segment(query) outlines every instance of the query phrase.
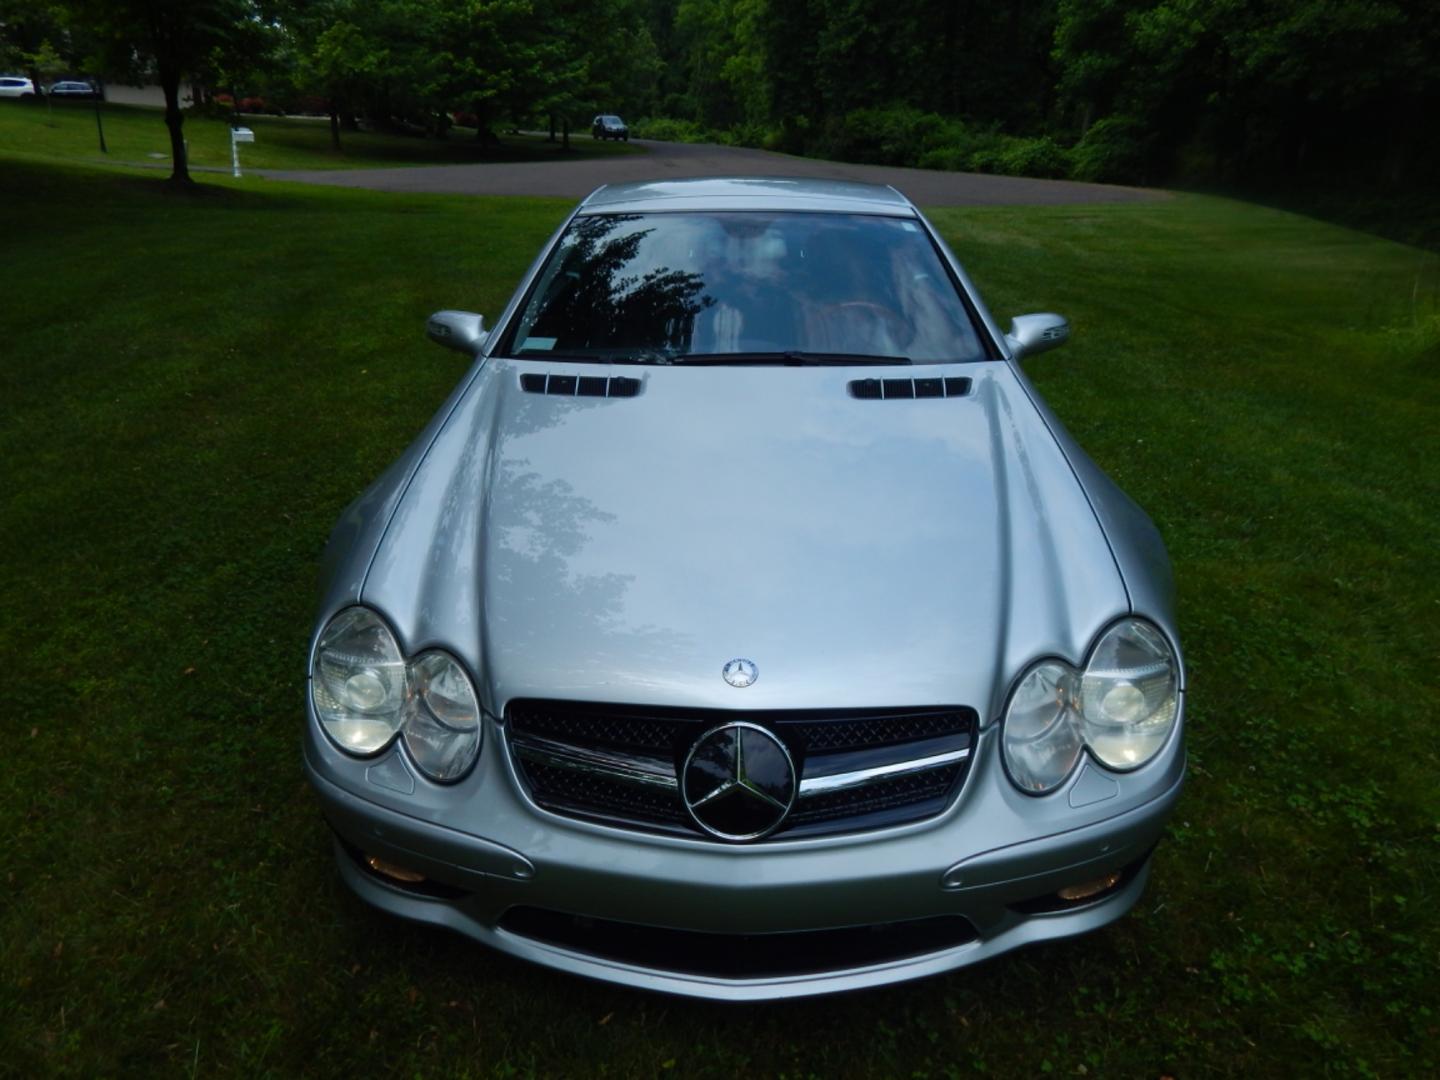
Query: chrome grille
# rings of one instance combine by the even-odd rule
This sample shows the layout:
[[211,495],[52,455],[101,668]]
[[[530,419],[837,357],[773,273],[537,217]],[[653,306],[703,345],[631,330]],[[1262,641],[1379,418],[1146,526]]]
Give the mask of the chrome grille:
[[524,700],[510,703],[504,720],[519,778],[536,804],[555,813],[632,828],[693,836],[704,835],[692,824],[679,795],[678,771],[691,746],[705,731],[728,722],[745,721],[766,727],[786,745],[796,765],[799,795],[787,820],[771,837],[793,838],[893,825],[932,816],[944,809],[964,781],[979,717],[969,708],[756,712],[667,709]]

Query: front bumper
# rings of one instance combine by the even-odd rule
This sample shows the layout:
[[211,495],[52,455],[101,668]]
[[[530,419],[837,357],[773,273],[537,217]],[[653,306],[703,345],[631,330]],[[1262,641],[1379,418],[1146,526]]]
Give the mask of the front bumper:
[[[406,768],[397,748],[375,763],[343,758],[309,724],[305,766],[336,836],[341,877],[364,899],[391,914],[449,928],[502,951],[558,969],[637,987],[712,999],[759,1000],[819,994],[903,981],[961,967],[1027,944],[1081,934],[1116,920],[1134,904],[1144,887],[1150,856],[1183,783],[1184,757],[1178,741],[1138,773],[1112,777],[1088,763],[1061,792],[1038,800],[1017,793],[1002,776],[995,728],[981,734],[971,774],[955,804],[938,818],[892,829],[810,840],[738,846],[638,833],[556,816],[534,807],[522,793],[498,728],[489,730],[475,775],[454,789],[441,788],[413,775],[413,791],[404,793]],[[655,947],[628,955],[618,943],[534,932],[536,924],[567,919],[598,936],[624,925],[627,940],[657,927],[656,934],[731,942],[753,953],[805,938],[835,950],[797,970],[718,974],[679,956],[657,963]],[[895,934],[902,955],[877,958],[873,950],[852,954],[839,928],[883,926]],[[1123,869],[1119,884],[1092,901],[1037,911],[1057,890]],[[959,923],[958,915],[972,930],[927,948],[905,928]],[[406,887],[365,867],[365,854],[425,875],[426,884]]]

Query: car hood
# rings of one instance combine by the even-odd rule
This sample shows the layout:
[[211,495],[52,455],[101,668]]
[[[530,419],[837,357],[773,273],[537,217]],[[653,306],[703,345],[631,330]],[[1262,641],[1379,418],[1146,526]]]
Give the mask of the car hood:
[[[965,397],[857,400],[847,383],[895,369],[752,367],[602,367],[493,360],[485,363],[419,465],[377,548],[361,596],[391,618],[408,650],[445,646],[473,665],[486,708],[497,714],[510,699],[526,697],[740,709],[971,705],[987,720],[997,716],[1014,675],[1035,658],[1054,654],[1079,661],[1095,632],[1129,607],[1110,549],[1072,470],[1014,372],[1003,362],[905,369],[906,377],[965,374],[972,382]],[[563,397],[521,389],[521,372],[636,377],[642,386],[634,397]],[[725,684],[720,669],[735,656],[753,660],[760,677],[743,691]]]

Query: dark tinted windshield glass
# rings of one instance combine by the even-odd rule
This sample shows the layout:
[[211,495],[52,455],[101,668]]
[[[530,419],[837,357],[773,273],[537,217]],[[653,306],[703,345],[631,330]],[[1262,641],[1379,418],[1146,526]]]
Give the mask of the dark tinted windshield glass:
[[799,353],[905,357],[916,363],[976,361],[985,355],[972,320],[925,231],[914,220],[863,215],[739,212],[735,213],[585,216],[574,221],[542,272],[504,348],[512,356],[663,362],[681,357]]

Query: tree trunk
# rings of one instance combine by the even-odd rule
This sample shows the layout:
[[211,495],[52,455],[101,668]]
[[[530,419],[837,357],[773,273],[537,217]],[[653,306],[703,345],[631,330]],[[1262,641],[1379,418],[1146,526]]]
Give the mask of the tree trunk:
[[549,130],[548,141],[552,143],[556,141],[556,119],[555,115],[552,111],[549,115]]
[[568,118],[562,120],[562,144],[561,148],[562,152],[567,152],[571,150],[569,140],[570,126]]
[[337,152],[341,151],[339,106],[332,99],[329,103],[329,114],[332,148]]
[[476,125],[475,142],[487,146],[498,145],[499,139],[491,129],[492,117],[491,98],[474,102],[473,109],[476,119]]
[[101,99],[104,91],[97,85],[92,99],[94,110],[100,149],[102,153],[108,154],[108,148],[105,141],[101,111]]
[[170,182],[176,186],[188,187],[194,184],[189,172],[187,157],[183,136],[183,116],[179,104],[179,92],[180,74],[178,69],[161,64],[158,73],[165,100],[165,122],[170,134],[173,167]]

